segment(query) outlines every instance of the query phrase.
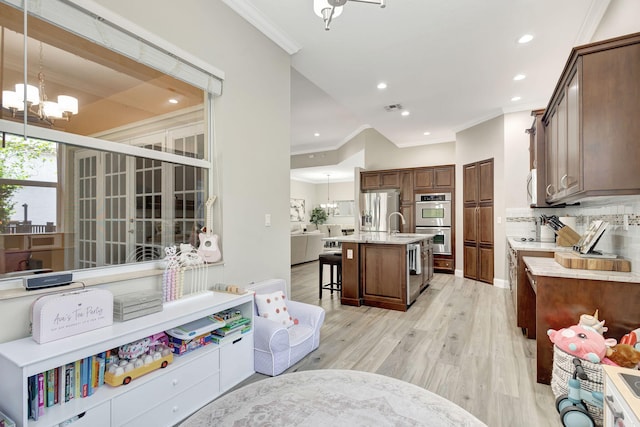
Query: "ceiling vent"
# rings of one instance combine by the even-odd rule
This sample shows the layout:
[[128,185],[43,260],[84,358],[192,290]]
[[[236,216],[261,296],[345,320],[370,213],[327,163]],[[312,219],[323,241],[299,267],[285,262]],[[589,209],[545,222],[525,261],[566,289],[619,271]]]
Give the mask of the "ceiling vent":
[[403,108],[401,104],[393,104],[385,106],[384,107],[385,111],[389,112],[393,112],[402,110]]

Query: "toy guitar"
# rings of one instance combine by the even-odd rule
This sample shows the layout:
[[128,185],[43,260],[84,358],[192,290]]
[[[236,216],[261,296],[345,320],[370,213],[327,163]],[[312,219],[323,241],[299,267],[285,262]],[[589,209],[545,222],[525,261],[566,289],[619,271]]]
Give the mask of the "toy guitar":
[[197,253],[203,258],[206,263],[215,262],[221,260],[221,253],[218,247],[218,236],[212,233],[211,216],[212,207],[216,199],[216,196],[211,196],[206,203],[206,224],[204,229],[204,233],[199,233],[199,238],[200,244],[198,248]]

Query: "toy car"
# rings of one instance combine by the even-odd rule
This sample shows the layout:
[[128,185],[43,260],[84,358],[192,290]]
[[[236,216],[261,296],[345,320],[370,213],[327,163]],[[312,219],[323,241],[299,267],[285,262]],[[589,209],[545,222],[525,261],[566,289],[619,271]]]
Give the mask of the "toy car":
[[146,353],[140,354],[138,358],[130,359],[122,358],[109,364],[105,373],[105,383],[112,386],[128,385],[134,379],[160,368],[164,368],[173,361],[173,354],[170,348],[164,345],[148,349]]

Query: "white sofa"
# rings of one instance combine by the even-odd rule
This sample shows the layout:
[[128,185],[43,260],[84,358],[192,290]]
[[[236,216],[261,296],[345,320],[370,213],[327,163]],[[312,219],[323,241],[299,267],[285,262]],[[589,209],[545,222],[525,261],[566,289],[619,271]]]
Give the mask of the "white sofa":
[[[255,308],[256,315],[253,320],[254,334],[254,365],[255,371],[266,375],[274,376],[279,374],[299,361],[319,346],[320,330],[325,318],[325,311],[322,307],[286,299],[287,310],[293,318],[298,320],[297,324],[287,328],[275,321],[258,316],[257,306]],[[250,285],[246,288],[258,294],[267,294],[279,291],[286,293],[286,282],[281,279],[272,279]]]
[[318,260],[319,255],[323,252],[324,243],[322,240],[326,235],[317,230],[307,232],[303,231],[303,224],[292,225],[291,236],[291,265],[303,263]]

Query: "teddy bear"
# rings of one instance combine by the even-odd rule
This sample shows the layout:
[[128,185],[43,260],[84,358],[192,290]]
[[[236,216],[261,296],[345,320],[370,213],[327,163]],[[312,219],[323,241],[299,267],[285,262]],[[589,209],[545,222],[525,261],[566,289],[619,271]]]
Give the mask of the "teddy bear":
[[606,357],[617,365],[621,367],[638,369],[640,362],[640,352],[630,345],[626,344],[618,344],[607,349]]
[[607,350],[607,346],[612,346],[616,344],[615,339],[606,339],[590,327],[579,325],[574,325],[570,327],[557,330],[549,329],[547,333],[551,341],[559,348],[565,352],[593,363],[600,363],[606,355]]

